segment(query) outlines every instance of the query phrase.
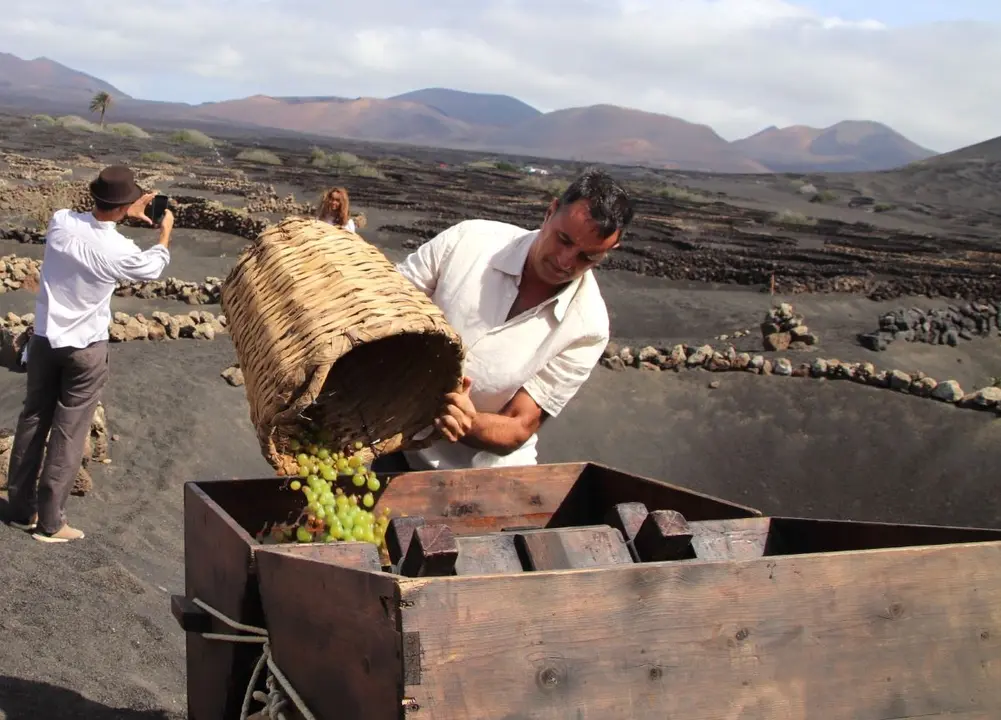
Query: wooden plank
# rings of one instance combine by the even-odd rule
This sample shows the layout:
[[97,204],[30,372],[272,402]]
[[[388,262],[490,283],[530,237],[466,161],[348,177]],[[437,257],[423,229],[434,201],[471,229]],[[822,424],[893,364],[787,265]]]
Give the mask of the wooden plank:
[[624,472],[596,463],[588,463],[565,503],[553,514],[548,527],[569,527],[607,522],[606,515],[615,505],[633,502],[642,503],[649,510],[676,510],[690,521],[729,519],[761,516],[760,511],[658,480]]
[[1001,529],[972,528],[944,526],[910,525],[870,522],[778,517],[771,517],[771,532],[778,554],[793,554],[855,550],[1001,540]]
[[489,535],[457,537],[458,557],[455,564],[455,574],[464,576],[512,573],[523,572],[523,567],[515,545],[515,535],[503,532]]
[[357,570],[288,551],[282,546],[264,546],[257,554],[261,593],[274,660],[317,718],[342,718],[346,720],[366,720],[370,718],[397,718],[401,716],[404,642],[399,629],[399,593],[394,576]]
[[426,524],[425,518],[418,516],[394,517],[389,523],[385,538],[387,553],[394,570],[399,568],[399,564],[406,557],[415,529]]
[[647,515],[634,540],[636,555],[641,561],[650,562],[685,559],[693,555],[692,544],[693,533],[685,518],[678,512],[667,510],[655,510]]
[[[184,487],[184,528],[185,594],[190,600],[196,597],[233,619],[259,627],[263,622],[257,584],[252,565],[252,552],[258,545],[252,536],[237,523],[197,483],[186,483]],[[260,651],[260,646],[208,640],[195,633],[186,633],[186,654],[188,715],[191,720],[227,720],[239,718],[244,693]],[[216,632],[232,632],[227,626],[213,620]]]
[[419,636],[421,681],[405,683],[404,693],[418,709],[406,715],[415,720],[615,718],[710,720],[944,720],[1001,718],[1001,542],[764,558],[728,563],[689,561],[624,565],[596,570],[401,581],[402,631]]
[[422,516],[430,523],[448,524],[455,534],[494,532],[510,526],[544,526],[563,500],[586,465],[581,462],[528,466],[411,472],[390,476],[378,506],[390,507],[394,516],[402,513]]
[[633,559],[619,531],[606,525],[592,527],[570,528],[530,531],[515,534],[515,544],[523,566],[526,570],[535,571],[578,569],[594,567],[607,567],[623,563],[632,563]]
[[697,558],[708,561],[746,560],[762,557],[765,553],[768,542],[770,518],[744,518],[746,519],[693,522],[689,524],[691,535],[691,546]]
[[274,549],[278,552],[290,553],[304,558],[313,559],[350,568],[375,572],[382,572],[378,548],[374,544],[360,541],[338,541],[326,543],[302,543],[261,546]]
[[453,575],[458,552],[458,547],[455,537],[448,526],[441,524],[419,526],[414,529],[406,554],[399,567],[400,574],[410,577],[424,577]]

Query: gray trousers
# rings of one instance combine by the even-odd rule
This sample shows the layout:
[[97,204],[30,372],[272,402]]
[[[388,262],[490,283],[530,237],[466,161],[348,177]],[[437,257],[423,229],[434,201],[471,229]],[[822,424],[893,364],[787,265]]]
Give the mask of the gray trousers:
[[68,347],[53,349],[46,338],[33,334],[28,347],[27,392],[16,430],[8,474],[10,513],[13,521],[28,523],[37,511],[39,529],[46,533],[56,533],[65,523],[65,506],[82,462],[85,443],[90,431],[93,415],[109,374],[109,350],[107,341],[96,342],[82,349]]

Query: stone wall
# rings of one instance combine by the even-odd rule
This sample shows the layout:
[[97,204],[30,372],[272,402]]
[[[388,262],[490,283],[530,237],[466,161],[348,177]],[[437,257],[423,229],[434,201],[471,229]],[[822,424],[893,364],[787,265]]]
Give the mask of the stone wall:
[[[99,402],[92,420],[90,432],[85,447],[81,466],[78,472],[72,492],[75,495],[85,495],[93,489],[93,481],[89,467],[92,463],[111,464],[110,451],[110,442],[112,438],[109,433],[105,410],[103,404]],[[15,430],[3,427],[0,431],[0,490],[6,490],[8,486],[8,472]]]
[[977,337],[987,337],[1001,334],[1001,300],[989,301],[983,300],[952,305],[940,309],[901,308],[880,317],[878,330],[858,335],[859,343],[872,351],[884,351],[890,343],[899,340],[941,345],[958,346],[960,340],[972,340]]

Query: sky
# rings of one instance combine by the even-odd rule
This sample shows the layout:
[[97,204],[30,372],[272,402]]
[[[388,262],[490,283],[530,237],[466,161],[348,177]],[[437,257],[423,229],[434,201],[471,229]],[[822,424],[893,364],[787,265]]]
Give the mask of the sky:
[[44,56],[104,79],[135,98],[196,103],[262,94],[385,97],[426,86],[513,95],[543,111],[607,103],[667,114],[709,125],[730,141],[771,126],[806,125],[823,128],[845,119],[881,121],[932,151],[944,152],[1001,135],[1001,4],[993,0],[603,0],[351,0],[172,0],[168,3],[137,3],[135,8],[109,15],[107,0],[2,0],[0,50],[28,59]]

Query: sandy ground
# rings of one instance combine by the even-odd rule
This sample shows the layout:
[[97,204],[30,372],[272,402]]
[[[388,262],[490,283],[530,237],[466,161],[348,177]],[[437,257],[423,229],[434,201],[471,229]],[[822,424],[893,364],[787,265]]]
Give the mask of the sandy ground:
[[[169,613],[169,594],[184,592],[182,484],[190,480],[271,475],[252,433],[244,390],[227,385],[218,374],[237,359],[226,337],[210,341],[134,342],[112,346],[112,374],[104,399],[111,431],[120,437],[112,446],[112,464],[94,469],[95,492],[69,501],[69,519],[89,535],[82,543],[48,546],[0,524],[0,720],[59,719],[133,720],[185,717],[184,636]],[[1001,418],[849,383],[738,374],[619,372],[598,368],[574,402],[542,431],[541,458],[544,462],[589,460],[724,497],[772,514],[1001,527],[1001,500],[994,490],[1001,461]],[[1001,375],[1001,343],[996,337],[962,344],[957,348],[894,343],[886,353],[873,354],[857,346],[855,334],[875,328],[880,312],[900,306],[942,304],[922,297],[876,302],[850,295],[804,295],[774,299],[752,287],[687,283],[614,270],[600,272],[600,283],[611,312],[615,341],[629,345],[719,342],[714,337],[750,328],[751,336],[734,341],[739,350],[761,351],[757,325],[771,302],[789,298],[820,337],[820,347],[800,356],[874,361],[879,367],[921,370],[938,379],[954,378],[968,390],[983,386],[991,375]],[[188,280],[225,275],[244,241],[227,235],[182,229],[176,232],[169,275]],[[402,257],[402,235],[377,230],[382,225],[411,225],[419,216],[413,211],[359,207],[367,212],[372,229],[363,234],[395,259]],[[25,375],[0,370],[0,426],[14,427],[24,394]],[[113,310],[184,312],[192,308],[175,302],[114,298]],[[33,311],[33,296],[21,291],[0,295],[0,313]],[[41,257],[43,247],[4,242],[0,252]],[[152,243],[153,231],[128,231],[143,245]]]

